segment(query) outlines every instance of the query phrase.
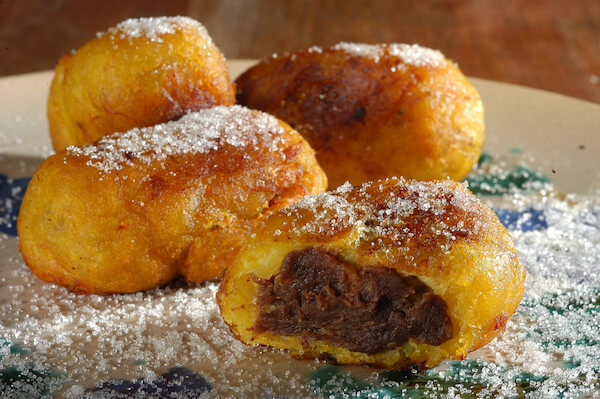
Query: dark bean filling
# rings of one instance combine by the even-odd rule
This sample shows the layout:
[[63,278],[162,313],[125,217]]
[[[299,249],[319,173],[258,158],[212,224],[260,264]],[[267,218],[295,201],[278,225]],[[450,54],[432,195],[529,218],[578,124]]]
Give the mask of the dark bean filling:
[[269,331],[280,335],[301,337],[305,345],[314,340],[326,340],[353,351],[374,354],[401,345],[411,338],[421,343],[439,345],[452,337],[452,323],[446,312],[447,305],[438,295],[433,295],[427,286],[414,277],[402,277],[392,269],[377,267],[365,267],[357,269],[325,251],[317,248],[309,248],[298,251],[290,252],[283,260],[280,271],[269,280],[255,279],[259,285],[258,303],[261,310],[253,329],[258,332]]

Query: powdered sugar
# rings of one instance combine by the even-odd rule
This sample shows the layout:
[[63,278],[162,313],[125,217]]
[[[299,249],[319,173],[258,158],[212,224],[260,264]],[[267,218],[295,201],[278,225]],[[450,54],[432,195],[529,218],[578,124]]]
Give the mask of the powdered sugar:
[[313,221],[305,224],[300,216],[298,221],[290,227],[292,232],[298,235],[305,233],[323,235],[332,235],[341,229],[352,226],[359,221],[359,215],[345,197],[336,195],[337,191],[321,194],[314,196],[307,196],[298,202],[287,208],[281,211],[290,215],[297,215],[298,210],[307,210],[312,213]]
[[[550,197],[536,205],[549,225],[546,229],[529,231],[511,231],[520,255],[520,259],[528,271],[524,298],[517,312],[508,323],[506,332],[481,350],[469,356],[475,358],[486,358],[503,367],[509,367],[516,372],[529,374],[533,380],[535,390],[532,397],[576,397],[598,391],[600,387],[599,375],[600,371],[600,279],[597,270],[600,260],[600,204],[597,199],[568,196],[565,201]],[[497,377],[497,384],[511,385],[511,375],[503,373]],[[490,366],[486,366],[483,372],[491,372]]]
[[[58,378],[54,385],[77,386],[75,390],[69,388],[63,396],[81,398],[82,386],[89,388],[100,382],[115,378],[150,378],[174,365],[182,365],[200,372],[214,387],[211,394],[217,396],[237,396],[234,392],[243,392],[242,397],[259,392],[265,387],[273,387],[275,391],[282,381],[298,380],[316,366],[309,363],[297,368],[296,361],[274,350],[259,350],[244,345],[231,335],[220,317],[215,298],[217,286],[214,282],[193,287],[177,282],[162,288],[141,293],[104,297],[72,294],[62,288],[39,281],[18,259],[12,258],[0,266],[0,273],[4,277],[0,283],[0,310],[5,317],[0,318],[0,336],[30,348],[26,356],[8,351],[0,352],[0,370],[12,367],[28,368],[33,365],[41,370],[53,369]],[[31,380],[31,384],[40,384],[36,391],[44,389],[45,380]],[[19,398],[19,388],[11,387]]]
[[179,30],[186,28],[196,30],[200,32],[207,42],[212,43],[212,40],[203,25],[191,18],[180,16],[174,17],[160,17],[138,18],[128,19],[111,28],[106,32],[97,33],[98,38],[108,34],[121,39],[129,39],[131,44],[132,39],[143,38],[146,40],[159,43],[163,41],[162,36],[175,34]]
[[69,156],[88,158],[87,164],[107,173],[121,169],[125,166],[132,166],[136,163],[148,164],[165,160],[167,157],[188,154],[203,154],[218,150],[224,146],[244,147],[249,146],[262,146],[271,151],[277,151],[283,143],[282,135],[285,130],[276,118],[260,111],[254,111],[237,105],[232,107],[220,106],[206,109],[186,115],[179,120],[145,128],[136,128],[126,132],[113,134],[105,137],[96,143],[79,147],[72,146],[67,149],[66,163]]
[[[6,255],[0,265],[0,337],[34,348],[30,352],[19,354],[0,344],[0,367],[51,368],[62,374],[57,384],[65,384],[67,397],[79,398],[84,389],[111,378],[151,377],[173,366],[184,365],[202,374],[212,383],[212,397],[270,397],[326,397],[333,395],[353,397],[421,397],[444,398],[469,397],[541,397],[548,398],[590,396],[599,389],[600,358],[597,351],[600,339],[599,294],[600,280],[597,269],[600,259],[600,206],[597,198],[583,199],[570,196],[560,199],[535,199],[548,224],[547,228],[530,231],[511,230],[522,261],[528,271],[524,301],[507,325],[506,332],[462,362],[448,362],[423,374],[406,372],[394,374],[353,367],[327,367],[320,361],[300,361],[274,350],[244,346],[234,338],[220,318],[214,297],[217,286],[211,283],[197,286],[174,283],[168,287],[142,293],[105,297],[77,295],[39,280],[25,267],[17,253],[17,241],[7,237],[0,238],[0,247]],[[361,194],[346,183],[335,192],[306,198],[304,208],[334,208],[341,219],[357,220],[360,210],[346,205],[351,194],[377,196],[378,187],[364,187]],[[426,203],[416,199],[408,206],[396,197],[390,202],[407,215],[414,215]],[[420,183],[410,188],[415,195],[432,186],[442,193],[451,188],[452,182],[440,183]],[[470,198],[459,185],[454,205],[469,208]],[[437,212],[452,202],[431,194],[436,205],[422,212]],[[393,220],[385,208],[374,208],[378,220]],[[317,372],[337,369],[338,374]],[[453,227],[468,228],[458,222]]]
[[[403,63],[419,67],[429,66],[430,67],[442,67],[447,62],[440,51],[420,46],[416,44],[401,44],[397,43],[389,44],[379,44],[375,45],[358,43],[341,42],[331,48],[334,50],[341,50],[355,56],[362,56],[372,58],[377,64],[381,58],[387,55],[399,58]],[[393,67],[395,71],[398,67]]]
[[341,232],[353,228],[359,229],[362,235],[361,239],[375,250],[387,253],[397,254],[397,249],[404,250],[411,260],[416,253],[413,245],[409,244],[413,237],[417,237],[427,245],[430,241],[448,250],[457,237],[474,239],[481,231],[485,219],[484,208],[474,196],[468,193],[466,186],[449,181],[437,182],[408,181],[402,178],[392,178],[376,182],[369,182],[355,188],[346,183],[333,192],[305,197],[295,204],[281,211],[289,217],[287,234],[294,236],[318,235],[324,237],[332,237]]
[[401,58],[405,63],[419,67],[424,66],[440,67],[446,64],[444,56],[440,51],[420,46],[416,44],[408,45],[410,44],[390,44],[388,47],[389,54]]

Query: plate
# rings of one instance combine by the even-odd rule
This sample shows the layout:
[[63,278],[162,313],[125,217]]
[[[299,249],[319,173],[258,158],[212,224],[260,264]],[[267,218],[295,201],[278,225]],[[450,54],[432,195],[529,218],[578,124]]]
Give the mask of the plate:
[[[120,392],[126,395],[176,397],[314,397],[318,398],[373,397],[554,397],[591,396],[600,392],[600,259],[600,106],[547,92],[478,79],[470,79],[482,96],[486,111],[486,145],[478,166],[467,179],[472,190],[493,207],[511,232],[528,273],[524,300],[500,337],[462,361],[448,361],[431,370],[385,371],[360,367],[341,367],[325,361],[292,359],[283,352],[264,348],[250,348],[235,340],[220,318],[214,299],[216,284],[188,286],[180,282],[143,293],[105,297],[77,295],[38,280],[25,266],[18,252],[15,223],[19,205],[31,176],[43,159],[52,153],[45,114],[45,104],[52,71],[0,78],[0,385],[0,390],[6,397],[108,397]],[[228,63],[233,77],[256,61],[235,59]]]

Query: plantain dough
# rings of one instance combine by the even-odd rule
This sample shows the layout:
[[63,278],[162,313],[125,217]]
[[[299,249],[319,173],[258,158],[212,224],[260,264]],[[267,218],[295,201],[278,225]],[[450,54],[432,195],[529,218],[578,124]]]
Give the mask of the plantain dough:
[[145,127],[177,119],[189,112],[217,105],[231,105],[235,103],[235,90],[229,75],[225,59],[205,29],[199,22],[187,17],[152,17],[126,20],[102,33],[76,51],[64,55],[59,61],[50,87],[47,108],[50,133],[54,150],[58,152],[71,145],[81,145],[91,143],[108,134],[125,131],[138,127]]
[[414,366],[432,367],[446,359],[460,359],[489,342],[501,331],[519,304],[524,291],[525,271],[519,261],[512,238],[491,209],[484,205],[462,184],[450,180],[422,182],[400,178],[390,178],[354,186],[346,183],[334,191],[308,196],[286,208],[281,209],[264,220],[238,254],[222,281],[217,297],[223,318],[237,338],[250,345],[265,345],[286,350],[294,356],[331,358],[341,364],[367,364],[390,369]]
[[454,63],[448,60],[438,51],[416,45],[402,44],[388,44],[374,45],[351,43],[341,43],[326,49],[314,47],[304,51],[274,56],[252,67],[236,80],[238,103],[273,114],[285,121],[302,134],[316,151],[318,161],[327,174],[330,188],[334,188],[348,181],[353,184],[395,176],[423,180],[450,178],[457,181],[465,177],[479,158],[484,140],[484,114],[482,102],[477,92]]
[[180,120],[106,136],[94,144],[69,148],[48,158],[34,175],[26,191],[18,219],[19,246],[25,262],[38,277],[76,292],[102,294],[133,292],[160,286],[181,274],[188,282],[200,282],[219,278],[258,223],[269,214],[298,200],[305,195],[324,191],[327,179],[315,159],[313,151],[303,138],[286,124],[267,114],[237,106],[219,106],[184,115]]

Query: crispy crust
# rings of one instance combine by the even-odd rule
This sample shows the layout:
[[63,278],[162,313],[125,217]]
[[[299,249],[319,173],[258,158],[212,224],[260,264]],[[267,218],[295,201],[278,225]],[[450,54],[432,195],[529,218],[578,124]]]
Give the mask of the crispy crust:
[[[333,357],[337,362],[347,364],[369,364],[387,368],[401,368],[413,365],[434,366],[444,359],[460,359],[490,341],[499,333],[518,306],[524,290],[525,271],[518,258],[512,239],[493,211],[482,204],[462,185],[450,181],[417,183],[394,178],[365,184],[355,188],[345,185],[334,192],[306,197],[298,203],[277,212],[264,221],[227,271],[217,295],[223,318],[237,337],[245,343],[265,345],[286,349],[296,357]],[[256,278],[267,280],[277,273],[287,253],[308,247],[317,247],[337,255],[355,267],[379,267],[392,268],[401,275],[416,277],[445,301],[453,327],[453,337],[439,346],[418,343],[411,339],[404,345],[373,355],[354,352],[325,341],[313,341],[307,347],[297,336],[281,336],[268,332],[258,333],[252,328],[259,313],[255,298],[257,294]]]
[[[303,51],[268,59],[251,68],[236,80],[238,102],[251,108],[263,110],[279,117],[303,134],[317,153],[317,159],[328,176],[330,188],[334,188],[346,181],[356,184],[385,177],[398,176],[423,180],[450,178],[457,181],[465,177],[479,157],[484,138],[483,106],[478,94],[455,65],[438,53],[440,59],[433,63],[404,61],[394,50],[398,45],[362,46],[367,48],[366,53],[348,51],[347,46],[339,46],[327,49]],[[430,52],[434,50],[416,47],[415,51]],[[376,58],[368,52],[378,51]]]
[[[299,199],[306,194],[323,192],[327,179],[315,160],[313,151],[300,135],[285,124],[268,115],[234,106],[212,108],[184,117],[181,121],[109,136],[92,146],[69,149],[48,158],[35,174],[25,194],[18,221],[20,250],[27,264],[40,279],[61,285],[75,292],[105,294],[137,291],[159,286],[181,273],[190,283],[219,278],[257,223],[270,213]],[[232,118],[208,134],[212,139],[206,139],[198,124],[204,114],[210,115],[208,126],[221,120],[218,112]],[[118,145],[122,141],[144,146],[152,134],[161,144],[131,153]],[[195,152],[184,146],[166,151],[165,146],[179,141],[186,143],[209,143]],[[246,127],[243,135],[235,133],[242,124]],[[231,129],[229,137],[223,130]]]
[[[186,113],[217,105],[232,105],[235,101],[235,90],[229,76],[225,59],[202,25],[188,18],[178,17],[166,18],[128,20],[87,43],[75,52],[66,54],[59,60],[50,89],[47,108],[50,132],[54,150],[58,152],[71,145],[82,145],[96,141],[105,135],[138,127],[150,126],[179,118]],[[152,25],[159,31],[150,37],[146,34],[135,34],[136,30],[148,29]]]

